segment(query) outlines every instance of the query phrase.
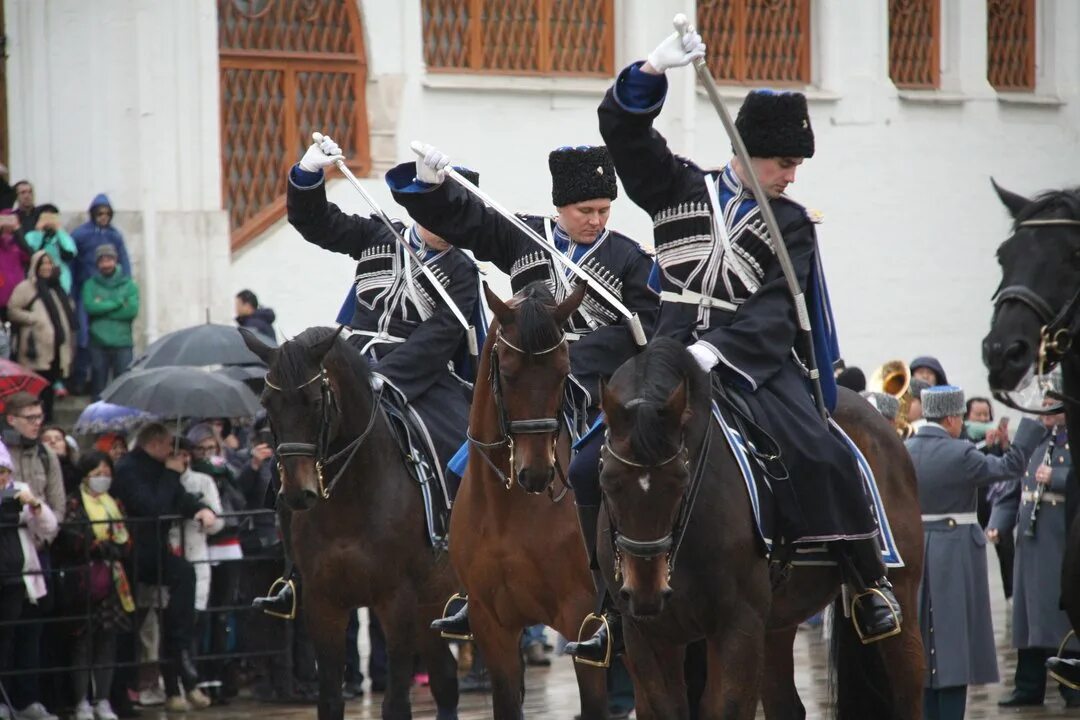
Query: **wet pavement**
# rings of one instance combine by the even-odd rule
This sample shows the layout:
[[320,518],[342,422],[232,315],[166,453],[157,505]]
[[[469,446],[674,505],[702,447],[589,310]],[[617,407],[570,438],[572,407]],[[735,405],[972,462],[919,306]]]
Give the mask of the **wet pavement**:
[[[1016,657],[1010,642],[1011,624],[1007,618],[1009,610],[1003,598],[995,557],[990,557],[991,587],[1000,671],[1003,681],[1000,685],[969,688],[967,717],[973,720],[990,718],[1045,719],[1080,718],[1080,709],[1066,711],[1055,686],[1047,689],[1047,704],[1043,708],[1001,709],[997,707],[997,700],[1011,690]],[[570,659],[554,656],[552,668],[530,668],[527,673],[525,716],[529,718],[558,718],[568,720],[578,712],[577,691]],[[795,647],[797,674],[796,681],[809,718],[826,718],[828,698],[827,683],[827,648],[819,628],[800,631]],[[188,716],[202,720],[223,720],[227,718],[262,718],[285,720],[316,718],[315,708],[304,706],[279,706],[242,701]],[[460,720],[477,720],[491,717],[490,701],[485,695],[467,694],[462,696],[459,714]],[[379,718],[380,695],[367,695],[346,705],[346,717],[350,720],[374,720]],[[427,688],[413,688],[414,718],[434,718],[434,710]],[[152,720],[179,717],[143,711],[143,717]],[[366,638],[366,632],[362,631],[361,638]]]

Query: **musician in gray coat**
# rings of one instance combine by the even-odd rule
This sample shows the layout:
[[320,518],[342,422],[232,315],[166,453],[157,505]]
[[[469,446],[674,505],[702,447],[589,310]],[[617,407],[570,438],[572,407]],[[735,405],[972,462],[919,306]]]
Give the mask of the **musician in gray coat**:
[[[1013,577],[1013,644],[1018,650],[1014,692],[998,702],[1001,707],[1039,706],[1044,703],[1046,684],[1046,660],[1055,653],[1070,629],[1068,618],[1060,608],[1061,570],[1065,548],[1067,519],[1065,500],[1066,481],[1072,466],[1064,414],[1042,416],[1043,433],[1041,441],[1030,460],[1026,471],[994,505],[986,535],[993,543],[1017,530],[1015,571]],[[1080,692],[1061,685],[1060,692],[1068,707],[1080,707]]]
[[960,438],[965,410],[963,390],[953,386],[938,386],[922,391],[922,411],[927,422],[906,442],[916,471],[924,529],[924,570],[919,607],[919,618],[927,661],[923,718],[930,720],[957,720],[965,716],[967,685],[997,683],[998,675],[987,575],[986,538],[976,518],[977,487],[1021,475],[1043,432],[1041,425],[1028,419],[1021,421],[1011,448],[1000,457],[984,455],[971,443]]

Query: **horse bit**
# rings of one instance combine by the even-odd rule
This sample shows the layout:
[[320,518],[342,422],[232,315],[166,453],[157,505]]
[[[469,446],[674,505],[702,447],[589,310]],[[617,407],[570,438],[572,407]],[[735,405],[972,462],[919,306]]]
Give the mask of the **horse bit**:
[[[680,509],[670,531],[660,538],[651,540],[635,540],[619,532],[612,517],[609,503],[605,503],[612,540],[615,581],[621,580],[621,553],[641,559],[650,560],[666,555],[667,576],[669,580],[675,568],[676,557],[682,543],[699,491],[710,447],[713,422],[710,417],[694,473],[681,499]],[[611,445],[610,436],[606,436],[602,450],[624,466],[644,470],[658,470],[680,459],[685,469],[690,466],[689,451],[683,437],[677,450],[669,457],[657,463],[641,463],[621,455]],[[628,409],[643,400],[635,399],[626,404]],[[601,456],[601,473],[604,460]]]
[[[507,340],[500,329],[492,346],[489,365],[489,381],[499,423],[500,439],[493,442],[480,441],[472,436],[471,429],[467,431],[467,441],[478,450],[480,455],[508,491],[512,488],[515,463],[514,435],[553,433],[553,453],[556,469],[564,488],[556,497],[549,485],[548,494],[554,504],[561,501],[570,489],[555,449],[561,424],[559,417],[511,420],[506,409],[501,384],[497,346],[500,341],[512,350],[522,355],[543,356],[556,351],[566,343],[567,339],[564,333],[556,343],[545,349],[531,353]],[[489,457],[488,451],[507,446],[509,453],[509,473],[503,472]]]
[[[289,457],[309,457],[314,459],[320,494],[323,499],[329,499],[333,489],[341,478],[366,438],[370,435],[374,427],[380,404],[383,386],[379,385],[372,398],[372,408],[365,430],[336,453],[327,457],[331,440],[330,433],[334,420],[331,413],[339,406],[325,367],[321,367],[315,376],[298,386],[286,390],[270,381],[268,372],[264,379],[267,387],[278,392],[298,392],[308,387],[316,382],[320,382],[321,419],[317,444],[292,442],[279,443],[275,450],[278,460],[278,469],[281,476],[285,475],[282,459]],[[345,461],[328,484],[324,484],[324,468],[347,455]]]
[[[1045,392],[1044,378],[1071,350],[1075,333],[1072,321],[1080,304],[1080,288],[1076,291],[1070,300],[1055,314],[1051,306],[1033,290],[1023,285],[1012,285],[1001,288],[993,298],[995,314],[1006,302],[1017,302],[1032,310],[1042,323],[1036,367],[1036,375]],[[1080,228],[1080,220],[1064,218],[1047,218],[1022,221],[1016,227],[1064,226]],[[1030,409],[1017,408],[1004,394],[994,393],[998,400],[1012,407],[1037,414],[1051,414],[1060,412],[1060,408],[1048,408],[1047,412]],[[1055,391],[1059,399],[1075,403],[1080,402]]]

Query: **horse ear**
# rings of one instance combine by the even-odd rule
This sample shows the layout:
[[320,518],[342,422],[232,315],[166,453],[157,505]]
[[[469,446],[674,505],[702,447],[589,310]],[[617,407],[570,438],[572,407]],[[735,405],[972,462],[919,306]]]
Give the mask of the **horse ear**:
[[555,309],[553,313],[553,318],[557,325],[561,327],[572,314],[577,310],[584,298],[587,288],[587,284],[583,282],[579,282],[571,294],[564,299]]
[[484,281],[483,286],[486,301],[489,308],[498,320],[501,326],[506,326],[512,324],[515,318],[514,310],[501,300],[490,288],[488,284]]
[[995,180],[991,178],[992,185],[999,198],[1009,211],[1013,218],[1017,217],[1020,211],[1030,203],[1029,199],[1005,189],[997,184]]
[[333,347],[345,326],[340,324],[335,332],[311,347],[310,351],[320,364]]
[[668,414],[672,417],[679,417],[679,424],[680,428],[684,428],[692,416],[692,412],[688,400],[688,390],[687,383],[684,379],[671,392],[665,403],[665,407]]
[[610,429],[614,420],[621,417],[622,410],[618,398],[614,392],[610,390],[608,382],[601,378],[600,383],[600,407],[607,420],[607,425]]
[[245,328],[238,328],[246,346],[250,350],[265,364],[270,365],[275,349],[265,344],[253,333]]

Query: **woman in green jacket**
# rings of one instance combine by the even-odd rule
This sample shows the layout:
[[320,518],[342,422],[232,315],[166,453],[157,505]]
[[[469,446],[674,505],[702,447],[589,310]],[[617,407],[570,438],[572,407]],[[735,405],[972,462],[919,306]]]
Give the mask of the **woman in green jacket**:
[[132,324],[139,312],[139,292],[135,281],[125,274],[118,262],[118,252],[113,244],[102,244],[95,250],[97,273],[85,282],[82,289],[82,302],[89,319],[90,351],[92,374],[92,393],[96,399],[110,380],[123,373],[132,362],[133,350]]

